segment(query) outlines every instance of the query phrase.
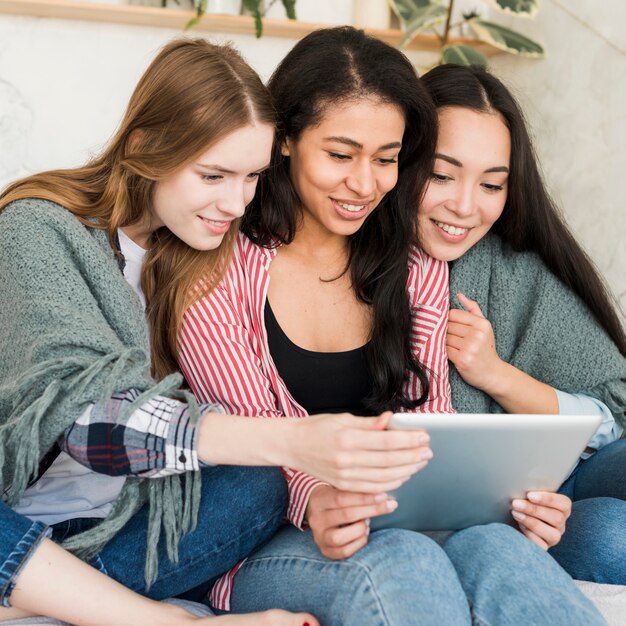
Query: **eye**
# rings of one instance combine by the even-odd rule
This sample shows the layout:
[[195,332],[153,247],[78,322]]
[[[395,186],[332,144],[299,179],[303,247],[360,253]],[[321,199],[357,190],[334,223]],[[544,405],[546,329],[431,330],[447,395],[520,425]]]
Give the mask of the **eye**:
[[349,159],[353,158],[349,155],[332,152],[328,152],[329,156],[334,159],[341,161],[351,160]]
[[204,180],[208,182],[215,182],[219,181],[223,179],[223,175],[213,174],[202,174],[201,177]]
[[256,181],[261,176],[261,172],[254,172],[249,174],[248,174],[246,178],[247,181]]
[[434,182],[439,183],[445,183],[452,180],[451,176],[434,172],[432,173],[431,174],[431,178]]
[[499,185],[484,183],[483,182],[483,187],[489,192],[495,193],[499,192],[503,190],[503,186]]
[[381,165],[389,165],[398,163],[397,158],[379,158],[378,160]]

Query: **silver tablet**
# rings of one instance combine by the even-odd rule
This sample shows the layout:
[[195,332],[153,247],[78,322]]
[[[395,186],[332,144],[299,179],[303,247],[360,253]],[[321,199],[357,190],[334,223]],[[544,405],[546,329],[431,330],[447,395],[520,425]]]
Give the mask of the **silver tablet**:
[[393,513],[370,519],[372,531],[383,528],[402,528],[419,531],[434,530],[456,530],[479,524],[498,522],[513,523],[509,506],[513,498],[522,497],[530,490],[556,491],[564,480],[600,424],[601,416],[482,414],[405,414],[393,414],[389,427],[393,429],[423,429],[429,433],[434,456],[427,466],[392,494],[400,504]]

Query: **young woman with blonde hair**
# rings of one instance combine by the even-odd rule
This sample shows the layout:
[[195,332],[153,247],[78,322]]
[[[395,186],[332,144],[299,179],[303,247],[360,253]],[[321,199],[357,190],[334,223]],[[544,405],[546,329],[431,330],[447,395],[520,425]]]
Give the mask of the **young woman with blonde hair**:
[[[269,160],[274,133],[274,110],[267,92],[256,74],[232,48],[191,39],[168,44],[151,64],[134,91],[119,130],[103,153],[82,168],[45,172],[11,184],[0,197],[0,359],[0,472],[2,479],[0,562],[0,595],[4,609],[0,609],[0,621],[25,612],[39,612],[80,624],[188,623],[192,618],[182,610],[153,602],[211,582],[274,533],[285,512],[286,492],[283,474],[269,466],[287,465],[336,483],[372,491],[385,490],[412,473],[394,436],[381,431],[387,418],[364,422],[352,417],[332,416],[274,422],[225,415],[218,404],[199,405],[180,386],[170,348],[184,306],[212,289],[230,257],[238,223]],[[377,463],[381,449],[391,469],[369,478],[351,476],[337,466],[337,457],[357,455],[363,470]],[[278,613],[252,618],[213,618],[229,623],[316,624],[313,616]],[[357,445],[327,445],[357,431],[361,439]],[[88,567],[53,542],[83,558],[110,578]],[[403,440],[401,448],[420,448],[415,439]],[[310,451],[307,441],[325,441],[326,445]],[[117,583],[152,599],[141,598]]]

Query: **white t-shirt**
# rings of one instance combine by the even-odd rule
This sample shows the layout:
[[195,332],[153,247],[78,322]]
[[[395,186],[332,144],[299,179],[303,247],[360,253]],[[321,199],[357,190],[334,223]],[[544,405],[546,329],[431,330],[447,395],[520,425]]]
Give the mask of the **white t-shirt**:
[[[117,477],[96,473],[76,461],[62,451],[43,476],[33,485],[26,489],[20,502],[13,507],[16,512],[36,521],[40,521],[49,525],[76,518],[104,518],[108,515],[126,480],[124,476]],[[140,299],[145,309],[145,299],[140,286],[141,270],[146,251],[118,229],[120,248],[125,260],[124,276]],[[92,411],[90,406],[85,413]]]

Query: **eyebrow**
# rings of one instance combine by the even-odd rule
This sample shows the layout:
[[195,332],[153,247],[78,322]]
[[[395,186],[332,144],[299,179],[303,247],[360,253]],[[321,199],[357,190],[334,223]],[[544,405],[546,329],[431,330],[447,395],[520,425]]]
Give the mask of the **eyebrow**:
[[[221,173],[228,174],[235,174],[236,172],[215,164],[206,164],[198,163],[197,165],[200,167],[216,171]],[[269,168],[270,164],[269,163],[254,171],[255,172],[261,172]]]
[[[440,153],[436,153],[434,157],[443,160],[457,167],[463,167],[462,163],[456,159],[447,155]],[[509,173],[509,168],[505,166],[497,166],[484,170],[485,173],[496,173],[500,172]]]
[[[357,149],[362,150],[364,146],[360,143],[352,139],[345,137],[337,136],[333,136],[324,138],[324,141],[329,141],[341,143],[348,145]],[[401,148],[402,146],[401,142],[390,142],[392,143],[385,144],[381,146],[377,149],[378,151],[383,150],[387,150],[397,148]]]

